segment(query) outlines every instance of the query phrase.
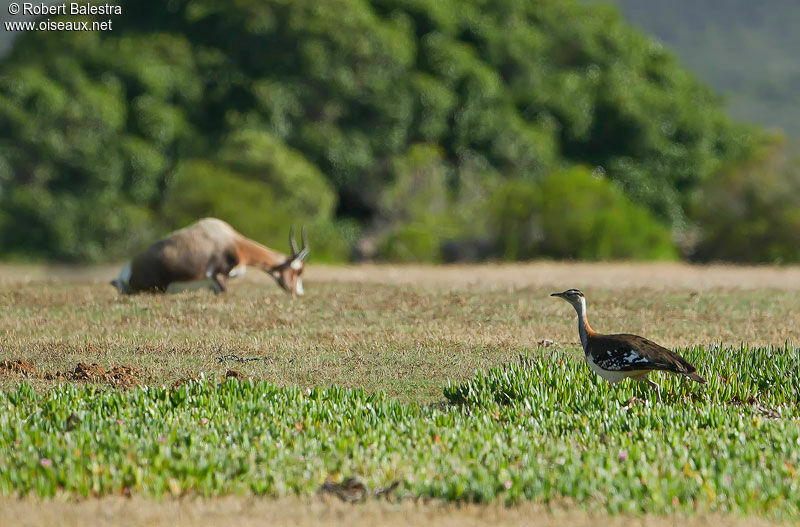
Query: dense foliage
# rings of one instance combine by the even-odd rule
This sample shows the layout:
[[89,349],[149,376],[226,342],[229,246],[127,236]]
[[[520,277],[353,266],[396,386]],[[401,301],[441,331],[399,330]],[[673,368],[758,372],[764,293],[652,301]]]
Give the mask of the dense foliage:
[[692,215],[697,222],[700,239],[695,247],[693,257],[699,260],[724,260],[744,262],[800,262],[800,162],[800,158],[790,158],[781,144],[771,144],[760,149],[752,161],[719,173],[700,186],[696,201],[692,208]]
[[[173,388],[143,387],[128,392],[64,385],[40,394],[24,383],[0,396],[0,493],[50,496],[60,493],[82,496],[133,493],[152,495],[253,493],[267,495],[312,494],[327,480],[338,481],[353,475],[375,490],[399,483],[395,496],[420,496],[472,501],[570,500],[587,508],[602,507],[611,512],[655,513],[713,511],[797,518],[800,495],[796,471],[800,464],[797,381],[800,370],[800,349],[692,349],[688,353],[710,380],[704,387],[678,379],[662,380],[665,404],[627,403],[632,396],[652,400],[652,394],[631,383],[611,387],[579,361],[562,355],[538,355],[515,365],[478,374],[464,385],[446,387],[445,395],[462,406],[443,409],[400,404],[381,395],[334,388],[307,390],[231,380],[224,383],[192,382]],[[742,357],[740,370],[728,369],[730,354]]]
[[[284,247],[289,222],[309,224],[316,257],[343,258],[358,236],[374,241],[364,253],[386,259],[439,260],[448,244],[480,257],[670,258],[677,254],[669,235],[686,231],[693,192],[717,171],[738,166],[756,140],[751,130],[729,123],[716,96],[681,68],[665,48],[626,25],[612,8],[560,0],[533,2],[463,0],[241,0],[232,5],[205,0],[165,2],[151,0],[125,3],[112,32],[32,32],[24,34],[0,66],[0,253],[79,260],[119,257],[164,231],[205,215],[223,216],[246,234],[277,247]],[[603,182],[590,183],[576,165],[595,167]],[[525,232],[507,233],[508,224],[524,224]],[[561,230],[562,214],[570,228]]]

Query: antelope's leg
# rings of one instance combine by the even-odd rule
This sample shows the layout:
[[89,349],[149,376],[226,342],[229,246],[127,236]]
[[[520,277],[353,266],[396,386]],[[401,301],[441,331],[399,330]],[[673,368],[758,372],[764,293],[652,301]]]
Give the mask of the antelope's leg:
[[227,291],[225,276],[221,273],[217,273],[211,278],[214,289],[215,295]]
[[215,294],[218,294],[226,291],[227,289],[225,282],[224,275],[218,271],[216,267],[210,264],[206,271],[206,276],[211,282],[212,288]]

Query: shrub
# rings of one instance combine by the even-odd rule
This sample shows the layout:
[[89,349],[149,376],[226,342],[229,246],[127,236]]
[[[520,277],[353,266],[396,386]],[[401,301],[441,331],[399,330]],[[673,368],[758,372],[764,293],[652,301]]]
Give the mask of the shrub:
[[548,256],[558,258],[596,259],[671,259],[676,257],[676,250],[670,238],[669,228],[659,223],[646,209],[631,202],[613,183],[581,167],[551,174],[538,183],[516,180],[506,183],[493,196],[490,208],[491,220],[494,224],[503,256],[511,260]]
[[436,262],[440,260],[440,239],[434,234],[434,230],[429,225],[413,223],[399,226],[385,233],[377,247],[377,256],[381,259],[400,262]]
[[407,262],[440,261],[440,244],[448,229],[448,213],[450,209],[450,198],[447,185],[448,169],[442,157],[441,151],[433,145],[414,145],[403,155],[398,157],[393,164],[393,182],[385,188],[380,201],[380,214],[388,224],[377,244],[376,255],[379,259]]
[[692,216],[697,222],[699,238],[692,254],[693,259],[704,261],[715,259],[743,262],[800,262],[800,159],[791,159],[781,143],[777,142],[763,147],[750,163],[740,167],[721,171],[702,186],[692,209]]

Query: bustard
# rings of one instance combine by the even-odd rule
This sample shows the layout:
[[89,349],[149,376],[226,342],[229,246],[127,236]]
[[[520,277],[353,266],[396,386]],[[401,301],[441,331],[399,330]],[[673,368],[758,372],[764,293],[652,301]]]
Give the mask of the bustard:
[[561,293],[554,293],[550,295],[564,299],[574,307],[578,315],[578,329],[586,360],[592,370],[613,385],[627,378],[646,383],[656,391],[658,401],[661,402],[660,386],[648,378],[650,371],[662,371],[685,376],[703,385],[707,381],[696,373],[696,367],[676,353],[640,336],[628,334],[603,335],[593,331],[588,322],[586,312],[586,302],[584,294],[576,289],[570,289]]

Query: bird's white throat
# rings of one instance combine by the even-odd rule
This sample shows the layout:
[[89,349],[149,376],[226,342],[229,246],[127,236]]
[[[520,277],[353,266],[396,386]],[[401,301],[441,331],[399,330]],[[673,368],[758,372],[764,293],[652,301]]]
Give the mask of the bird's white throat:
[[587,344],[588,334],[587,325],[588,327],[586,312],[586,302],[584,297],[581,297],[579,304],[573,304],[578,316],[578,328],[582,346],[586,354],[587,351]]

